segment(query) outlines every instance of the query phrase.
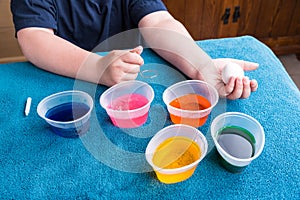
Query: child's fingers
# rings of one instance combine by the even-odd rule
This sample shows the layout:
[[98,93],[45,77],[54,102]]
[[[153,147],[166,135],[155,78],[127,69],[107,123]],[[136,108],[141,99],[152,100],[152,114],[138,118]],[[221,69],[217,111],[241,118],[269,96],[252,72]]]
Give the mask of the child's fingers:
[[250,81],[248,77],[245,77],[242,79],[243,83],[243,90],[241,98],[248,98],[250,95],[251,94]]
[[253,78],[250,82],[250,87],[252,92],[256,91],[258,87],[258,82],[254,79]]
[[141,46],[139,46],[129,51],[132,53],[136,53],[140,55],[143,51],[143,47]]
[[234,62],[239,65],[244,69],[242,70],[249,71],[254,70],[258,68],[259,64],[254,62],[247,61],[235,59],[231,59],[232,62]]
[[131,64],[143,65],[144,64],[144,60],[143,59],[139,54],[134,52],[134,53],[130,51],[131,52],[128,52],[121,57],[123,58],[121,58],[123,62]]

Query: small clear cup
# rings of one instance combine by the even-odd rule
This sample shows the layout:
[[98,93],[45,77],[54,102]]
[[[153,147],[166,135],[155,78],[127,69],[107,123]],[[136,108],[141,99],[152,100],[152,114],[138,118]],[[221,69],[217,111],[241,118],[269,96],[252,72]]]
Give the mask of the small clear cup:
[[[151,165],[156,174],[158,179],[163,183],[170,184],[177,183],[185,180],[191,177],[199,163],[206,155],[208,147],[207,141],[204,135],[197,129],[191,126],[182,124],[176,124],[165,127],[155,134],[148,144],[146,150],[145,154],[147,162]],[[185,164],[181,164],[189,157],[184,156],[192,153],[193,159]],[[168,165],[172,163],[177,165],[178,164],[175,162],[182,163],[175,168]],[[183,141],[185,143],[178,143],[178,139]],[[193,147],[193,151],[189,151],[188,149]],[[157,157],[160,161],[158,161],[154,158]],[[157,164],[162,161],[163,163]],[[177,141],[177,143],[172,143]]]
[[[215,105],[217,104],[219,97],[217,90],[211,85],[206,82],[198,80],[185,80],[187,81],[182,81],[172,85],[165,90],[163,94],[163,100],[167,107],[167,109],[170,115],[171,121],[175,124],[184,124],[189,125],[195,127],[199,127],[204,125],[210,113]],[[181,109],[180,107],[185,105],[190,104],[194,109],[196,104],[196,109],[192,110],[188,109]],[[187,98],[177,101],[178,106],[171,105],[174,100],[184,96]]]
[[[211,135],[219,155],[220,155],[220,163],[224,168],[233,173],[239,173],[243,171],[249,164],[261,154],[264,147],[265,142],[265,138],[264,129],[258,121],[252,117],[243,113],[237,112],[226,112],[221,114],[214,119],[211,125]],[[236,136],[230,138],[230,141],[234,142],[234,145],[230,144],[223,144],[218,140],[220,136],[224,130],[228,130],[227,134],[235,133],[236,135],[240,134],[241,136]],[[243,158],[236,155],[243,153],[249,150],[244,148],[251,144],[253,152],[251,156]],[[244,146],[239,146],[238,142],[243,142],[239,144]],[[225,146],[230,145],[230,149]],[[243,148],[243,152],[237,152],[242,150]],[[242,136],[243,140],[239,139]],[[242,141],[249,141],[245,142]]]
[[85,133],[89,130],[90,124],[90,115],[93,108],[93,101],[92,97],[88,94],[82,91],[71,90],[69,91],[65,91],[53,94],[41,100],[37,107],[37,111],[38,115],[46,121],[50,126],[55,133],[63,137],[70,138],[77,137]]
[[142,125],[147,121],[150,105],[154,98],[154,91],[150,85],[144,82],[136,80],[130,81],[125,81],[115,85],[106,90],[100,97],[100,105],[105,109],[111,120],[114,125],[121,128],[133,128],[138,127]]

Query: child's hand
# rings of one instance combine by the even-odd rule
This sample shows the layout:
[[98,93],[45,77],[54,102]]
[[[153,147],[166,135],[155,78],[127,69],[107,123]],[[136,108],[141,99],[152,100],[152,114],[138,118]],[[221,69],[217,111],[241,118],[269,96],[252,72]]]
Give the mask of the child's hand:
[[140,55],[144,49],[140,46],[130,50],[116,50],[112,51],[107,55],[101,58],[98,64],[97,64],[99,68],[103,68],[99,71],[103,71],[100,78],[99,83],[107,86],[111,86],[121,82],[123,81],[132,80],[136,79],[140,70],[140,66],[144,64],[144,60],[143,59]]
[[241,60],[226,58],[221,58],[217,59],[213,59],[213,61],[215,65],[218,69],[218,78],[217,78],[215,86],[219,93],[221,97],[225,97],[232,100],[234,99],[243,98],[248,98],[252,92],[256,91],[258,87],[258,85],[257,81],[253,79],[251,81],[248,76],[233,78],[235,77],[231,77],[228,83],[226,85],[222,80],[222,71],[225,65],[230,62],[233,62],[241,66],[243,70],[248,71],[257,69],[258,65],[257,63],[250,62]]

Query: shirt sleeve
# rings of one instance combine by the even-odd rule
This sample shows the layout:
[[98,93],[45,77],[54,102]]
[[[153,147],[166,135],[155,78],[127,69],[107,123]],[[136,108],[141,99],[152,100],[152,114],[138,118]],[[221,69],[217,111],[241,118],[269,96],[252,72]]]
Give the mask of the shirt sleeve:
[[132,0],[130,4],[130,12],[131,18],[136,25],[138,25],[139,21],[145,16],[151,13],[158,11],[162,11],[167,10],[167,9],[164,4],[161,0]]
[[56,12],[56,7],[54,1],[52,0],[11,0],[11,11],[13,15],[13,20],[15,27],[16,33],[20,30],[24,28],[33,27],[47,28],[51,28],[55,30],[57,29]]

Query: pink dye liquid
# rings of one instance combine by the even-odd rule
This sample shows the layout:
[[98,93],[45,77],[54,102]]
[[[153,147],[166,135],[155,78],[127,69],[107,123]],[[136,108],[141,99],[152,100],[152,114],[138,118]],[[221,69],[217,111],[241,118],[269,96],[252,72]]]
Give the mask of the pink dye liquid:
[[[108,108],[115,110],[121,111],[125,111],[132,110],[140,108],[144,106],[149,102],[147,98],[142,95],[133,93],[134,94],[127,94],[119,97],[112,101]],[[140,126],[146,122],[148,115],[148,110],[146,113],[141,116],[133,118],[131,117],[129,112],[124,112],[124,118],[115,118],[114,116],[110,116],[111,119],[114,125],[123,128],[131,128]]]

